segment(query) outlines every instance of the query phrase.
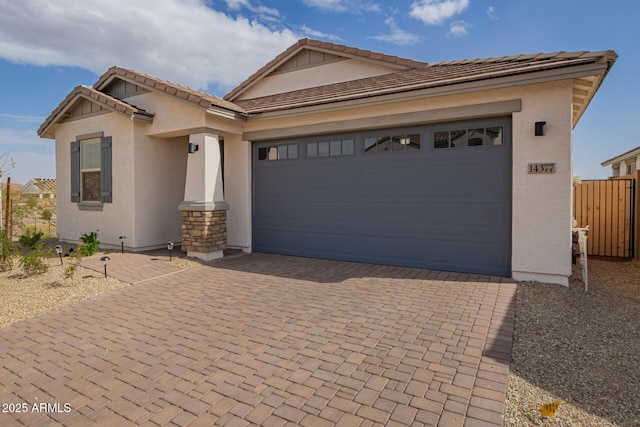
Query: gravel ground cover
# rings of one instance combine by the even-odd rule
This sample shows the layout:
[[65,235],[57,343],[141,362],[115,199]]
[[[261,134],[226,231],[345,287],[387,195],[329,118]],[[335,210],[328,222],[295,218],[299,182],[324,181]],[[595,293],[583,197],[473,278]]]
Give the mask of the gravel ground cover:
[[[505,426],[640,426],[640,309],[640,262],[589,260],[589,291],[584,290],[579,269],[575,268],[570,287],[523,282],[518,284],[514,344],[505,412]],[[0,273],[0,327],[128,285],[94,271],[80,267],[74,282],[65,279],[58,258],[47,259],[50,269],[43,275],[27,277],[16,267],[12,271]],[[554,418],[544,417],[538,411],[539,406],[555,401],[563,402]],[[180,268],[192,268],[202,263],[180,258]]]
[[[640,262],[589,259],[589,290],[585,292],[579,268],[574,268],[569,288],[525,282],[517,284],[515,331],[505,413],[505,426],[640,426]],[[539,406],[556,401],[562,402],[554,418],[542,416],[538,410]]]

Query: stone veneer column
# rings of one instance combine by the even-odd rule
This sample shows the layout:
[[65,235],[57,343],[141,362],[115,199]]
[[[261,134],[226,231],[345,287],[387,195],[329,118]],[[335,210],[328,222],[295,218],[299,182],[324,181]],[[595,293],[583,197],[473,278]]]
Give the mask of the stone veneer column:
[[182,212],[182,250],[187,252],[187,256],[200,258],[206,261],[222,257],[227,245],[226,211],[228,206],[224,199],[222,184],[222,168],[218,135],[213,133],[190,134],[188,142],[198,145],[198,150],[188,155],[184,202],[180,203],[179,208]]

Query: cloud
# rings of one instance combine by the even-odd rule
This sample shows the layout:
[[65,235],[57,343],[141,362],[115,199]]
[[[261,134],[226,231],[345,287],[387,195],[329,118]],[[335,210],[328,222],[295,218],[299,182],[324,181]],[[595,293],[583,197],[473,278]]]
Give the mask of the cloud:
[[488,17],[492,20],[498,20],[498,18],[496,14],[495,9],[493,6],[489,6],[486,11]]
[[244,8],[257,15],[261,20],[270,21],[277,21],[280,17],[280,12],[276,9],[260,5],[256,5],[249,0],[225,0],[229,9],[234,11],[238,11]]
[[371,37],[372,38],[380,41],[384,41],[399,45],[415,45],[419,41],[420,37],[414,34],[406,32],[398,27],[393,17],[390,17],[385,20],[385,23],[391,31],[389,34],[385,34]]
[[[191,87],[206,90],[210,84],[227,90],[240,82],[296,41],[300,37],[287,28],[273,29],[259,22],[255,16],[252,21],[241,16],[233,17],[208,7],[210,0],[164,0],[160,8],[155,0],[95,0],[87,3],[74,0],[60,0],[44,3],[37,0],[25,0],[18,2],[0,2],[0,57],[18,63],[55,66],[76,66],[101,74],[114,64],[134,69]],[[229,6],[255,8],[249,0],[228,1]]]
[[5,119],[9,121],[25,123],[34,123],[41,124],[45,119],[45,117],[37,116],[31,116],[17,115],[4,113],[0,113],[0,119]]
[[457,38],[466,36],[468,33],[468,29],[473,27],[472,25],[464,21],[455,21],[450,24],[449,32],[446,34],[451,37]]
[[303,0],[306,5],[312,7],[327,11],[338,12],[350,12],[354,13],[371,12],[380,12],[381,8],[377,3],[359,0]]
[[0,153],[3,153],[7,151],[14,151],[18,150],[22,147],[28,146],[47,147],[51,147],[53,150],[53,144],[51,140],[43,139],[38,137],[36,130],[20,130],[5,128],[0,128]]
[[328,40],[339,41],[342,39],[338,36],[329,34],[314,30],[305,25],[303,25],[300,29],[303,34],[312,38],[322,39],[323,40]]
[[428,25],[440,25],[446,20],[465,11],[468,8],[470,0],[418,0],[411,5],[410,15]]

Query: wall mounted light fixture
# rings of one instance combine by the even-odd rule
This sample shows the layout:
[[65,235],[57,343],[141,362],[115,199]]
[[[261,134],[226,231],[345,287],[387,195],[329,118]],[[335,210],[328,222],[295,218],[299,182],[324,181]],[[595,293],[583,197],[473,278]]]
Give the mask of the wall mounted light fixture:
[[546,122],[542,121],[538,121],[540,122],[535,122],[535,136],[544,136],[546,133]]
[[199,147],[198,144],[190,143],[188,145],[188,153],[190,154],[195,152],[198,151]]

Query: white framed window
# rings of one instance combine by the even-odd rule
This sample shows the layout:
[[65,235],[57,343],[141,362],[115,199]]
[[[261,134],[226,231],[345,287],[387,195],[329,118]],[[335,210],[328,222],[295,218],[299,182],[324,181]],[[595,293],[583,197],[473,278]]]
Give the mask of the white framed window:
[[80,141],[80,152],[81,164],[80,166],[81,186],[80,190],[82,202],[101,202],[101,138],[93,138]]

